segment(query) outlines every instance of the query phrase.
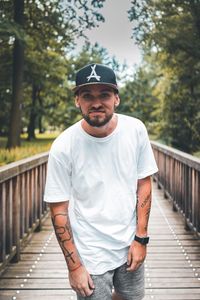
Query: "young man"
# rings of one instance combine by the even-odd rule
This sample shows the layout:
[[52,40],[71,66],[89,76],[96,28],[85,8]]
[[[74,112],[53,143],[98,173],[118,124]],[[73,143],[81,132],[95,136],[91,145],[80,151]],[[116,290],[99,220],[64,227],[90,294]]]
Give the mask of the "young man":
[[144,296],[144,267],[143,263],[146,256],[147,244],[149,239],[147,228],[151,205],[151,183],[150,176],[157,171],[157,168],[145,126],[140,120],[115,113],[115,109],[120,103],[116,78],[113,70],[104,65],[92,64],[86,66],[77,72],[75,92],[75,106],[81,110],[83,119],[64,131],[53,143],[49,156],[47,179],[44,200],[50,203],[53,226],[68,267],[70,284],[77,294],[77,299],[106,300],[141,300]]

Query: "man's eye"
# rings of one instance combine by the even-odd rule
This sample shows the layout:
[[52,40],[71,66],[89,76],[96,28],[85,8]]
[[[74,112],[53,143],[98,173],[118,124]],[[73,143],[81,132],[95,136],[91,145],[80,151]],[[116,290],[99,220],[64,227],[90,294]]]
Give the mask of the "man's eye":
[[83,94],[82,96],[85,100],[89,100],[92,99],[92,95],[88,94]]
[[110,97],[110,94],[108,93],[102,93],[100,96],[101,99],[106,99]]

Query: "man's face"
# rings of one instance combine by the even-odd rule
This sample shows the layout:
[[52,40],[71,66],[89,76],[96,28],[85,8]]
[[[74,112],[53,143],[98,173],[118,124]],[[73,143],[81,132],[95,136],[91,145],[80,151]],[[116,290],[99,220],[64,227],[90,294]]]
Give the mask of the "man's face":
[[116,108],[119,104],[120,100],[118,94],[116,94],[112,88],[102,84],[95,84],[93,85],[89,85],[81,88],[78,93],[75,100],[76,106],[80,108],[83,117],[88,124],[93,127],[99,127],[103,126],[108,123],[111,119]]

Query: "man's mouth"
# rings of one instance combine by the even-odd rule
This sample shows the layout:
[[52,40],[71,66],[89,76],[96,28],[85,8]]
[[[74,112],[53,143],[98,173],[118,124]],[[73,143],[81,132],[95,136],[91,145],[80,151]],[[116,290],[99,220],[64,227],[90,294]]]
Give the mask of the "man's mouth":
[[99,114],[106,113],[104,111],[90,111],[89,114]]

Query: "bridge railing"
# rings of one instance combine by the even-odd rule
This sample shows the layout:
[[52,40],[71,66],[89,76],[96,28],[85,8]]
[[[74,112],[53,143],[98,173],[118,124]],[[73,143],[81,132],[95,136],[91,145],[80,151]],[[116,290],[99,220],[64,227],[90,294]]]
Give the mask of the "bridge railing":
[[177,210],[184,216],[186,228],[193,230],[200,238],[200,159],[196,158],[193,156],[183,152],[156,142],[152,142],[152,145],[157,163],[158,164],[159,172],[155,176],[158,186],[163,188],[166,197],[172,200],[174,210]]
[[23,244],[30,236],[32,232],[41,228],[41,223],[47,212],[47,205],[42,200],[44,189],[46,174],[46,170],[48,157],[48,153],[43,153],[20,161],[9,164],[0,168],[0,270],[10,261],[12,260],[16,262],[20,259],[20,249]]

